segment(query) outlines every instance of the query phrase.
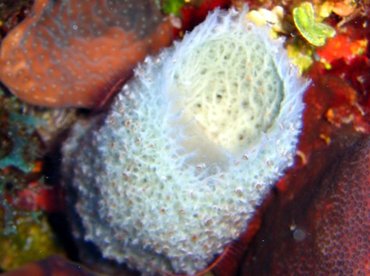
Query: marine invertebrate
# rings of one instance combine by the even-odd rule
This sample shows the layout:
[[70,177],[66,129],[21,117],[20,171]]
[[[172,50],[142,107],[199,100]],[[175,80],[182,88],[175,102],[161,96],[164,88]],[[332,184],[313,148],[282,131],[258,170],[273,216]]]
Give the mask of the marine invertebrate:
[[[368,235],[369,223],[367,219],[370,213],[369,202],[369,175],[370,141],[368,137],[356,138],[351,133],[351,140],[359,140],[343,150],[339,145],[334,146],[336,152],[325,150],[324,154],[316,153],[315,160],[319,165],[311,165],[309,171],[301,172],[298,178],[291,178],[291,182],[300,185],[308,176],[312,177],[302,191],[296,194],[294,199],[289,202],[283,197],[277,198],[271,208],[275,210],[270,213],[265,223],[268,228],[264,229],[259,237],[257,242],[262,239],[266,242],[256,250],[249,252],[243,273],[248,275],[269,274],[279,275],[310,274],[336,274],[340,271],[346,274],[353,274],[366,275],[369,271],[368,263],[369,241]],[[327,169],[323,176],[311,172],[313,167],[323,167]],[[325,160],[324,155],[329,156],[329,160]]]
[[172,28],[169,22],[164,20],[153,1],[119,1],[115,0],[97,1],[84,1],[66,0],[60,1],[36,0],[32,11],[28,17],[5,37],[2,43],[0,53],[0,79],[17,96],[28,103],[45,106],[56,107],[74,106],[79,107],[94,107],[101,106],[116,89],[117,82],[123,82],[130,76],[135,65],[149,53],[154,53],[160,48],[169,44],[172,37]]
[[356,273],[362,273],[366,274],[370,271],[368,265],[369,242],[368,231],[370,227],[370,223],[367,219],[370,214],[369,202],[370,186],[369,187],[370,179],[370,139],[365,139],[358,143],[350,150],[346,154],[342,160],[326,176],[322,184],[322,190],[319,196],[315,200],[314,205],[309,215],[318,218],[317,220],[310,219],[316,232],[314,243],[320,251],[315,254],[318,261],[316,265],[323,271],[328,271],[328,274],[335,273],[338,271],[342,271],[347,274]]
[[232,9],[228,11],[217,10],[173,47],[152,58],[147,58],[145,63],[136,69],[136,78],[124,86],[107,115],[90,123],[82,134],[80,125],[76,127],[73,134],[64,146],[63,170],[64,182],[73,187],[77,193],[76,211],[81,218],[86,234],[83,238],[96,244],[105,256],[145,272],[177,272],[193,273],[206,267],[216,255],[222,252],[227,244],[245,230],[248,221],[273,184],[292,163],[301,126],[301,116],[303,108],[302,96],[308,82],[300,79],[294,67],[289,63],[280,40],[270,40],[267,28],[257,27],[245,18],[245,13],[239,13]]

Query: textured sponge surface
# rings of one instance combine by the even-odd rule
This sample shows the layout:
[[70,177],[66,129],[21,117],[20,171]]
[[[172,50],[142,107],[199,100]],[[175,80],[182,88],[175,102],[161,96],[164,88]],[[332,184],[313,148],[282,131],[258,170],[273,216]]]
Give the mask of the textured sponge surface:
[[229,33],[222,29],[215,30],[211,41],[206,37],[201,41],[191,41],[188,55],[179,56],[174,67],[173,86],[171,93],[180,99],[184,114],[187,120],[195,119],[208,139],[230,152],[234,153],[253,144],[257,136],[268,129],[278,114],[283,96],[283,85],[271,56],[265,54],[268,50],[256,32],[246,32],[245,26],[241,26]]
[[245,20],[245,15],[234,10],[226,11],[217,10],[182,40],[156,57],[146,59],[145,63],[137,68],[135,78],[123,87],[106,116],[100,122],[92,122],[87,130],[81,135],[82,127],[76,126],[72,135],[64,146],[63,173],[65,182],[75,188],[78,198],[76,209],[84,227],[84,239],[96,244],[106,258],[126,263],[131,267],[150,274],[167,272],[192,274],[203,269],[235,238],[246,229],[249,220],[273,184],[292,163],[301,126],[301,117],[303,109],[302,96],[308,83],[300,79],[286,57],[281,41],[272,41],[268,35],[268,30],[256,26]]

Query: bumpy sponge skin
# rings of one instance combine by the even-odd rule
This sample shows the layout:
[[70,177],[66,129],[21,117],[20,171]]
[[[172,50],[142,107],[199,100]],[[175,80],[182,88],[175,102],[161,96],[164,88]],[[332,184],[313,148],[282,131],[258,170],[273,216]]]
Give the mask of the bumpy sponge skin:
[[289,62],[282,46],[282,41],[269,39],[267,30],[247,21],[243,12],[216,10],[201,24],[179,42],[156,57],[146,59],[145,63],[136,70],[135,78],[125,86],[102,121],[92,123],[85,132],[78,125],[64,147],[63,172],[65,184],[75,187],[78,197],[76,208],[86,232],[85,239],[94,243],[99,247],[105,257],[124,263],[145,273],[173,272],[178,273],[194,273],[206,267],[216,255],[222,252],[226,245],[246,229],[248,221],[273,184],[292,163],[302,122],[301,118],[303,109],[302,95],[309,82],[298,79],[297,72]]

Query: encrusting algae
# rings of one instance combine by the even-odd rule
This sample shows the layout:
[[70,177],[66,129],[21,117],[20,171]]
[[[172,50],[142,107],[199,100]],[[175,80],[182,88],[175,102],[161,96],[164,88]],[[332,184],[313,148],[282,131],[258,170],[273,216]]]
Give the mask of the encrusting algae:
[[271,40],[268,28],[256,26],[245,18],[246,11],[238,12],[232,9],[228,11],[216,10],[180,42],[155,57],[149,57],[135,70],[135,78],[126,84],[113,102],[109,112],[83,126],[77,124],[64,146],[62,172],[65,185],[73,188],[77,196],[76,211],[82,221],[84,235],[76,233],[76,237],[94,243],[101,251],[104,257],[127,265],[131,268],[150,274],[169,272],[193,274],[203,269],[235,239],[246,229],[248,221],[272,186],[292,163],[302,124],[302,114],[304,107],[302,96],[309,82],[299,78],[296,68],[289,62],[281,40]]

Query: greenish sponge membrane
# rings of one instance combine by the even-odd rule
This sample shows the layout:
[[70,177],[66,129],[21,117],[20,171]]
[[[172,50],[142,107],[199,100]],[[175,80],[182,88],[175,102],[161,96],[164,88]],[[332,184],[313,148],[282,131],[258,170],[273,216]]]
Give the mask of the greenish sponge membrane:
[[144,63],[136,69],[134,78],[126,84],[102,119],[92,121],[86,129],[77,124],[63,148],[63,182],[76,191],[78,201],[74,207],[85,230],[76,235],[95,244],[101,251],[104,257],[122,263],[145,274],[184,273],[192,274],[203,269],[247,228],[249,221],[272,186],[293,162],[302,122],[303,103],[302,98],[308,82],[299,78],[297,71],[290,63],[282,46],[283,41],[270,39],[266,28],[258,27],[245,19],[245,11],[240,13],[232,9],[228,11],[217,10],[208,16],[206,20],[173,46],[155,57],[148,57]]
[[[279,76],[276,66],[271,55],[266,54],[266,46],[259,38],[260,34],[253,32],[247,32],[242,27],[230,32],[222,32],[215,34],[213,38],[199,43],[188,50],[189,54],[179,56],[173,69],[173,82],[169,93],[173,96],[179,98],[179,104],[182,108],[185,121],[195,120],[202,133],[215,145],[233,154],[237,153],[257,142],[256,137],[260,136],[262,132],[266,132],[271,126],[279,111],[281,102],[284,96],[283,83]],[[195,142],[193,150],[198,146]]]

